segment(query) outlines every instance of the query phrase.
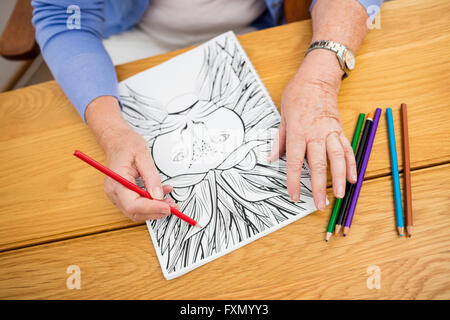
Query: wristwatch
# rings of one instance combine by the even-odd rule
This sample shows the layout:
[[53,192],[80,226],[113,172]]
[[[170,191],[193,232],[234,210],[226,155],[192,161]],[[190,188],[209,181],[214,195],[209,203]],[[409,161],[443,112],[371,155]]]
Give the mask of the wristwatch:
[[342,79],[346,78],[350,72],[354,69],[355,63],[355,57],[351,50],[339,43],[333,41],[327,40],[319,40],[321,41],[316,41],[311,44],[306,53],[305,56],[313,50],[318,49],[324,49],[329,50],[335,53],[341,67],[344,72]]

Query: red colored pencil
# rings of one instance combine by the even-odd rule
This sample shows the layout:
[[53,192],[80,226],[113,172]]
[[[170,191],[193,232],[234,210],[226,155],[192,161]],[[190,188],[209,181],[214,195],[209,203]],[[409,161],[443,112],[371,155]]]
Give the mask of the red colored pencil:
[[[151,196],[148,191],[144,190],[121,176],[85,154],[78,150],[74,150],[74,155],[105,174],[129,189],[137,193],[143,197],[153,200]],[[173,207],[170,207],[171,213],[193,226],[200,228],[202,227],[193,219],[187,216]]]

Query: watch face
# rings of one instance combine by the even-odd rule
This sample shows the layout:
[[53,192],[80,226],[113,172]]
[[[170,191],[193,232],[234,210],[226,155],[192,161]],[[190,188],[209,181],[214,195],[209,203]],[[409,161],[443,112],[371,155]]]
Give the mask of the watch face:
[[348,69],[353,70],[355,66],[355,58],[353,54],[348,50],[347,50],[345,54],[345,61]]

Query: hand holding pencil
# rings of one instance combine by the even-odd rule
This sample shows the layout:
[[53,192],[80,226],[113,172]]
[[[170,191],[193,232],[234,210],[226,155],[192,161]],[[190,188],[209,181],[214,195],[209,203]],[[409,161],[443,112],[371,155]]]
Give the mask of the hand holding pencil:
[[163,199],[164,195],[172,191],[172,186],[162,186],[159,174],[151,157],[145,140],[129,126],[122,116],[117,100],[113,97],[100,97],[91,102],[86,111],[86,120],[96,140],[106,155],[108,168],[130,181],[135,181],[136,178],[141,177],[147,190],[156,201],[147,199],[109,178],[105,179],[104,190],[107,196],[114,205],[118,207],[123,214],[135,222],[162,218],[170,214],[170,205],[175,206],[175,202],[170,199]]
[[[136,185],[115,172],[104,166],[100,163],[91,158],[80,151],[75,149],[74,155],[88,164],[105,174],[131,191],[139,195],[144,198],[154,200],[148,191],[142,189]],[[180,212],[175,206],[170,207],[170,212],[191,225],[195,227],[202,228],[196,221]],[[137,211],[138,215],[141,212]]]

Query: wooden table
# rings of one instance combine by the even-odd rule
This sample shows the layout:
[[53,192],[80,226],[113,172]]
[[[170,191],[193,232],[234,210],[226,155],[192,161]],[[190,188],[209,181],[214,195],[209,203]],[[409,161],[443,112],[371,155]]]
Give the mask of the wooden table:
[[[450,299],[450,126],[450,1],[395,0],[384,5],[381,12],[381,28],[370,31],[358,55],[356,71],[343,84],[338,99],[346,135],[351,136],[358,112],[368,112],[378,107],[392,107],[395,113],[396,127],[400,128],[399,105],[404,102],[408,103],[412,167],[412,180],[415,229],[413,238],[399,238],[395,230],[393,198],[385,116],[382,116],[367,174],[350,235],[346,238],[333,238],[328,244],[323,239],[332,204],[325,212],[317,212],[177,279],[168,281],[164,279],[145,225],[131,222],[109,202],[103,191],[103,177],[71,155],[76,147],[104,163],[105,158],[88,129],[54,81],[0,95],[0,298],[23,298],[228,299],[370,299],[374,298],[427,299]],[[241,36],[241,42],[277,105],[283,89],[300,64],[311,36],[311,21],[304,21]],[[116,67],[120,80],[179,54],[182,50]],[[68,290],[66,286],[68,265],[78,265],[81,270],[81,290]],[[367,288],[367,267],[377,265],[381,272],[381,289]],[[397,151],[402,162],[401,143]],[[330,203],[334,200],[329,187]]]

